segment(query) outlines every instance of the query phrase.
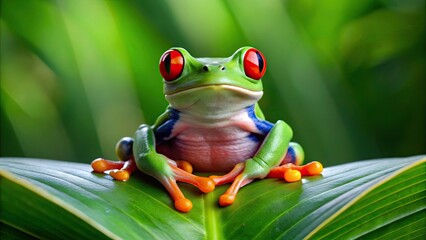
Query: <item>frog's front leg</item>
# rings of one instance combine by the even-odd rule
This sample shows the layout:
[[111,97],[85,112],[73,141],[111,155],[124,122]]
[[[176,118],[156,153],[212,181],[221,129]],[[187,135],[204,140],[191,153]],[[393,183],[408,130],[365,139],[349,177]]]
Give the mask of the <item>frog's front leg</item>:
[[264,140],[262,145],[253,158],[247,160],[244,164],[244,170],[239,174],[237,176],[228,190],[220,197],[219,202],[220,206],[227,206],[233,203],[237,193],[240,188],[257,178],[263,178],[267,176],[271,169],[279,165],[286,153],[290,140],[292,137],[292,130],[284,121],[278,121],[273,127]]
[[[298,175],[309,175],[305,167],[313,165],[311,163],[304,166],[299,166],[303,164],[304,157],[304,153],[302,148],[299,144],[294,142],[290,142],[287,152],[280,164],[282,166],[272,168],[270,172],[267,176],[273,178],[285,178],[289,182],[296,181],[294,177],[290,178],[290,177],[286,178],[283,176],[297,175],[297,172],[293,171],[289,171],[286,175],[284,172],[289,169],[295,170],[299,170],[303,173]],[[209,176],[214,181],[216,185],[220,185],[228,183],[233,181],[244,169],[244,163],[238,163],[233,169],[233,170],[226,174],[221,176]],[[310,175],[315,175],[313,169],[309,170],[312,174]]]
[[145,173],[152,176],[162,183],[173,199],[176,209],[182,212],[189,212],[192,208],[192,202],[185,197],[177,184],[177,181],[185,182],[193,185],[199,188],[204,193],[210,192],[214,190],[215,186],[214,182],[210,178],[196,176],[178,167],[178,163],[177,163],[163,155],[156,152],[155,147],[155,138],[154,133],[151,127],[147,125],[141,125],[136,132],[135,143],[133,150],[137,167]]
[[109,173],[113,178],[117,180],[124,181],[128,180],[132,172],[134,172],[137,168],[134,159],[132,151],[133,143],[133,139],[129,137],[125,137],[120,139],[116,145],[116,154],[120,162],[108,160],[101,158],[96,159],[91,163],[92,169],[96,172],[102,173],[106,171],[111,170]]

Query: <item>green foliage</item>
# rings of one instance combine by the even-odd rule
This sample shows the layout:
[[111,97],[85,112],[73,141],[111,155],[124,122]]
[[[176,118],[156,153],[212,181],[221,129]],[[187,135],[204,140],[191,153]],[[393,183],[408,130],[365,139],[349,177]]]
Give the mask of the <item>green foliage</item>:
[[174,46],[184,47],[194,56],[227,57],[241,46],[251,45],[261,50],[267,58],[268,68],[264,81],[265,95],[260,104],[269,121],[283,119],[293,127],[295,140],[304,146],[308,159],[319,160],[328,165],[359,159],[418,154],[424,153],[426,144],[425,127],[425,21],[424,0],[398,1],[391,0],[323,1],[306,0],[270,1],[118,1],[96,0],[91,1],[15,0],[1,2],[0,30],[1,47],[1,156],[36,157],[87,162],[99,156],[114,158],[114,145],[119,138],[133,135],[134,130],[142,123],[152,124],[166,106],[162,93],[162,83],[158,68],[159,57],[168,48]]
[[[166,106],[158,66],[159,57],[168,48],[174,46],[184,47],[195,57],[227,57],[241,46],[250,45],[261,50],[267,58],[268,69],[264,81],[265,94],[260,104],[269,121],[283,119],[293,127],[295,140],[304,146],[308,159],[320,160],[327,166],[359,159],[420,154],[426,151],[425,23],[425,0],[372,0],[340,1],[336,0],[208,1],[173,0],[153,1],[74,0],[70,1],[40,0],[0,1],[0,59],[1,98],[0,123],[1,131],[0,156],[35,157],[86,162],[100,156],[114,159],[114,145],[119,138],[131,135],[140,123],[152,124]],[[57,238],[142,238],[173,239],[204,238],[213,239],[254,237],[258,239],[278,238],[295,239],[308,236],[314,239],[340,239],[344,237],[384,238],[425,238],[425,198],[424,157],[388,159],[353,163],[326,168],[322,177],[305,178],[302,182],[288,184],[270,179],[256,182],[242,189],[236,204],[226,208],[217,207],[217,199],[227,186],[219,187],[215,192],[205,195],[184,184],[183,191],[194,202],[194,209],[188,214],[181,214],[172,209],[171,200],[161,185],[140,173],[124,183],[113,181],[107,176],[91,173],[89,165],[46,160],[1,158],[0,163],[0,234],[2,239]]]
[[229,185],[218,187],[214,192],[207,194],[200,193],[192,186],[181,184],[184,194],[194,202],[194,208],[187,214],[180,213],[173,209],[173,202],[161,185],[152,178],[138,173],[126,182],[113,181],[109,175],[91,173],[91,165],[38,159],[6,158],[0,159],[0,200],[2,233],[25,238],[33,237],[55,239],[102,239],[106,238],[125,239],[341,239],[355,238],[374,239],[414,238],[421,239],[425,237],[426,231],[425,201],[426,187],[425,169],[426,165],[425,155],[407,158],[383,159],[357,162],[326,168],[321,176],[309,177],[294,183],[288,183],[275,179],[266,179],[257,181],[241,189],[236,202],[231,206],[224,208],[219,207],[217,203],[218,198]]

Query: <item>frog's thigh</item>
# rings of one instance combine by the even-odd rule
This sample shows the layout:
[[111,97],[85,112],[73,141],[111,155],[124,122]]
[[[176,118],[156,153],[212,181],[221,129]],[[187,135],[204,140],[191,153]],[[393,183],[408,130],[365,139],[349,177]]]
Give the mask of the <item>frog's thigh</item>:
[[289,145],[287,152],[283,160],[280,165],[282,165],[288,163],[292,163],[296,165],[301,165],[303,164],[305,155],[304,152],[303,148],[298,143],[294,142],[290,142]]

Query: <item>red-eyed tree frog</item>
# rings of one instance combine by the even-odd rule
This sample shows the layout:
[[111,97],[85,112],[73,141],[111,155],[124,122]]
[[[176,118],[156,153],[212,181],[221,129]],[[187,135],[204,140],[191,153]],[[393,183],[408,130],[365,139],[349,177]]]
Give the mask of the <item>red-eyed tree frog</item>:
[[[109,174],[115,179],[123,181],[127,180],[132,172],[137,169],[154,177],[163,184],[173,199],[175,208],[183,213],[192,209],[192,202],[184,196],[176,181],[190,183],[205,193],[213,191],[215,186],[232,182],[231,186],[219,199],[220,206],[227,206],[233,203],[240,188],[256,179],[268,177],[283,178],[289,182],[299,181],[301,177],[321,174],[323,166],[318,161],[301,166],[304,158],[304,153],[300,145],[290,141],[293,134],[291,128],[285,122],[280,120],[275,123],[267,122],[257,102],[263,96],[262,78],[266,70],[266,61],[264,55],[257,49],[250,47],[243,47],[227,58],[193,58],[184,48],[172,48],[164,53],[160,59],[159,68],[163,79],[165,97],[170,105],[152,126],[142,124],[137,130],[134,138],[125,137],[116,144],[116,152],[120,162],[111,161],[99,158],[92,162],[92,167],[95,172],[102,172],[110,170]],[[202,177],[191,174],[193,170],[200,172],[221,172],[227,174]]]

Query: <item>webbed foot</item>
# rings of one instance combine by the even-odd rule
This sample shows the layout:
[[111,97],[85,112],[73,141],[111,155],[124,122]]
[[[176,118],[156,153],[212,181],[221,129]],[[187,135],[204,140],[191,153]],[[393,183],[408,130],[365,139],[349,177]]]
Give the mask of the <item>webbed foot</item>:
[[116,180],[123,181],[127,181],[130,177],[130,175],[129,171],[121,169],[119,170],[111,170],[109,174],[110,174],[110,176],[114,178]]
[[173,170],[173,175],[169,177],[164,176],[160,177],[156,177],[162,184],[167,190],[174,201],[174,205],[177,210],[183,212],[189,212],[192,208],[192,202],[184,196],[182,192],[177,184],[177,181],[191,184],[195,186],[205,193],[211,192],[215,189],[215,185],[213,181],[209,178],[205,177],[200,177],[192,174],[178,167],[181,164],[177,163],[169,162],[169,167],[170,165],[172,172]]
[[[209,176],[218,185],[233,181],[232,184],[225,193],[220,196],[219,201],[219,205],[223,207],[231,205],[235,200],[238,192],[240,188],[250,183],[255,179],[257,175],[253,175],[244,170],[245,166],[244,162],[236,165],[234,169],[229,173],[223,176]],[[322,164],[318,162],[312,162],[305,165],[299,166],[289,163],[271,169],[269,173],[266,177],[284,178],[288,182],[292,182],[299,181],[302,176],[311,176],[320,174],[322,172],[323,168]]]
[[115,179],[120,181],[124,181],[128,180],[132,172],[136,170],[136,165],[132,157],[129,160],[125,161],[120,161],[120,162],[108,160],[101,158],[99,158],[94,160],[91,164],[92,168],[95,172],[102,173],[106,171],[111,170],[109,173],[111,177]]
[[311,176],[318,175],[322,172],[323,168],[322,164],[320,162],[314,161],[305,165],[299,166],[289,163],[276,167],[272,169],[271,170],[267,176],[269,178],[283,178],[288,182],[293,182],[298,181],[300,180],[302,176]]

